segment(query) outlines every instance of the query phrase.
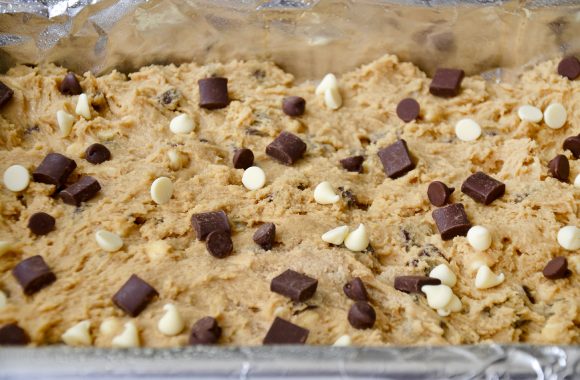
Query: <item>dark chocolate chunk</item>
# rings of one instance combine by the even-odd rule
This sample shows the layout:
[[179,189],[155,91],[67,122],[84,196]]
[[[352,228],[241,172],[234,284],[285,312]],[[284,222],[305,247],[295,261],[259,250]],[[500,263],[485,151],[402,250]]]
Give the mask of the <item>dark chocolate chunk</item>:
[[41,256],[37,255],[26,259],[17,264],[12,270],[13,275],[21,286],[26,295],[31,295],[56,281],[56,276],[46,264],[44,260]]
[[129,279],[117,292],[112,299],[115,305],[132,317],[138,316],[146,307],[150,303],[154,297],[159,295],[157,291],[150,285],[133,273]]
[[216,230],[208,234],[205,241],[206,247],[209,253],[213,256],[220,259],[228,257],[232,253],[233,249],[233,243],[229,232]]
[[450,195],[454,192],[455,188],[452,187],[450,188],[442,182],[438,181],[434,181],[429,184],[427,192],[428,198],[432,205],[439,207],[443,206],[449,202]]
[[343,286],[343,290],[346,296],[351,299],[355,301],[368,301],[368,295],[364,284],[360,277],[356,277]]
[[367,303],[359,301],[353,304],[350,309],[348,313],[348,320],[352,327],[359,329],[369,329],[373,327],[376,320],[376,313],[373,307]]
[[464,77],[464,71],[458,69],[441,68],[437,69],[430,85],[429,91],[433,95],[441,97],[452,97],[458,95],[460,91],[462,81]]
[[14,93],[13,90],[0,81],[0,107],[2,107],[9,102],[9,101],[13,96]]
[[27,345],[30,341],[29,337],[25,330],[20,327],[15,323],[11,323],[0,327],[0,346],[16,346]]
[[77,206],[80,206],[82,202],[85,202],[91,199],[100,191],[101,187],[99,183],[95,178],[88,176],[83,176],[75,183],[71,185],[59,193],[59,197],[60,196],[64,203]]
[[55,218],[48,214],[43,212],[39,212],[32,215],[29,219],[28,223],[28,227],[33,234],[38,235],[45,235],[54,230],[55,224]]
[[66,157],[58,153],[49,153],[43,160],[33,173],[33,178],[35,182],[50,184],[54,185],[58,188],[65,184],[68,177],[77,166],[75,161]]
[[558,66],[558,73],[562,76],[568,78],[569,80],[573,80],[580,76],[580,61],[574,56],[568,56],[561,60]]
[[420,111],[420,105],[415,99],[411,98],[406,98],[399,102],[396,109],[397,116],[402,120],[406,122],[409,122],[417,119],[419,115]]
[[448,205],[433,211],[432,216],[435,222],[443,240],[450,240],[457,236],[466,236],[467,233],[471,226],[465,211],[463,204],[459,203]]
[[246,169],[252,166],[254,161],[254,156],[253,152],[249,149],[245,148],[240,148],[235,151],[233,158],[233,164],[234,168],[239,169]]
[[378,151],[378,155],[388,177],[395,179],[404,175],[415,167],[415,165],[409,152],[407,146],[406,141],[401,139],[387,147],[383,148]]
[[355,172],[362,173],[363,169],[362,165],[364,161],[364,157],[359,155],[360,156],[354,156],[345,158],[341,160],[340,159],[340,163],[344,169],[350,172]]
[[578,136],[573,136],[566,138],[563,144],[563,149],[566,150],[570,150],[576,159],[580,158],[580,135]]
[[301,97],[295,96],[284,97],[282,104],[282,108],[284,113],[290,116],[300,116],[304,114],[305,110],[305,99]]
[[189,345],[212,345],[217,343],[222,333],[222,329],[218,324],[216,319],[212,317],[204,317],[196,322],[191,329],[191,333],[189,339]]
[[422,293],[421,288],[426,285],[439,285],[442,283],[439,279],[422,276],[410,275],[408,276],[398,276],[395,278],[394,287],[398,290],[407,293]]
[[265,337],[263,341],[263,345],[286,344],[304,344],[306,341],[309,334],[309,330],[303,328],[281,318],[276,317]]
[[568,268],[568,263],[565,257],[560,256],[553,259],[549,261],[543,270],[543,275],[547,278],[552,280],[565,278],[570,276],[571,272]]
[[300,138],[293,134],[285,131],[284,131],[279,134],[277,138],[270,143],[266,148],[266,154],[277,160],[281,163],[287,165],[291,165],[301,158],[305,152],[307,147],[305,143]]
[[86,149],[85,154],[85,159],[89,162],[93,164],[99,164],[104,162],[110,160],[111,154],[107,147],[98,143],[96,143],[91,145]]
[[480,171],[473,174],[466,179],[462,185],[461,190],[462,192],[470,197],[477,202],[487,205],[491,203],[495,200],[504,195],[505,191],[505,184]]
[[228,78],[216,77],[203,79],[198,81],[200,98],[200,107],[212,110],[226,107],[229,103],[228,88]]
[[265,223],[257,229],[253,236],[254,242],[260,246],[265,250],[271,250],[275,241],[276,227],[274,223]]
[[79,82],[76,77],[74,73],[69,72],[65,76],[61,82],[59,88],[60,92],[65,95],[78,95],[82,93],[82,89]]
[[560,154],[558,155],[548,163],[549,174],[553,177],[563,182],[567,182],[568,180],[570,168],[569,166],[569,162],[566,156]]
[[273,279],[271,282],[270,290],[285,296],[297,302],[303,302],[311,298],[317,290],[318,280],[289,269]]
[[227,216],[224,211],[220,211],[206,212],[205,213],[193,214],[191,220],[192,226],[195,230],[197,239],[202,241],[206,239],[209,234],[214,231],[222,231],[230,233],[231,231],[229,223]]

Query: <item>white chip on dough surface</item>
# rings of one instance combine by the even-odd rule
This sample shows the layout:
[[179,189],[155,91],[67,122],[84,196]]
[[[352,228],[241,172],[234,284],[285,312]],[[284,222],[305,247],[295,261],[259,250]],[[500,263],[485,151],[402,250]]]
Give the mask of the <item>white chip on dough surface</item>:
[[99,328],[99,332],[104,335],[111,335],[115,333],[120,328],[120,324],[118,320],[114,317],[110,317],[102,321]]
[[524,105],[519,107],[517,113],[519,118],[523,121],[527,121],[531,122],[536,123],[540,122],[543,118],[543,113],[539,108],[529,105]]
[[491,233],[486,227],[477,225],[472,227],[468,230],[467,237],[468,242],[475,250],[483,251],[487,249],[491,246],[492,240]]
[[337,339],[333,345],[333,346],[342,347],[350,346],[352,344],[352,340],[350,336],[348,335],[343,335]]
[[567,250],[576,250],[580,249],[580,228],[570,225],[561,228],[558,232],[557,236],[557,240],[560,246]]
[[455,132],[457,137],[461,140],[467,142],[476,140],[480,137],[482,132],[481,128],[479,124],[470,118],[466,118],[459,121],[455,126]]
[[347,248],[352,251],[356,252],[365,250],[368,246],[370,242],[368,232],[366,228],[363,224],[359,224],[357,229],[349,233],[345,239],[344,243]]
[[167,177],[160,177],[154,180],[150,188],[150,193],[152,200],[156,203],[160,205],[168,203],[171,198],[173,194],[174,187],[172,181]]
[[6,306],[7,302],[7,298],[6,294],[2,291],[0,289],[0,309]]
[[64,332],[61,336],[62,341],[66,344],[70,346],[88,346],[92,344],[92,338],[90,332],[91,321],[85,320],[74,325]]
[[327,89],[332,88],[338,88],[338,83],[337,79],[335,75],[331,73],[329,73],[325,75],[325,76],[322,80],[317,87],[315,91],[316,95],[320,95],[324,94]]
[[452,298],[449,304],[444,307],[445,308],[437,309],[437,311],[439,315],[444,317],[449,315],[453,312],[457,312],[461,311],[462,307],[462,304],[460,299],[454,294],[453,294]]
[[179,334],[183,330],[184,326],[184,322],[182,318],[175,305],[171,304],[166,304],[163,308],[165,311],[165,313],[159,321],[158,324],[158,330],[163,334],[167,336],[174,336]]
[[505,279],[504,273],[497,275],[486,265],[482,265],[478,270],[476,275],[475,284],[476,289],[486,289],[494,287],[500,285]]
[[266,180],[266,176],[264,171],[260,168],[256,166],[252,166],[244,170],[242,177],[242,184],[249,190],[256,190],[264,187]]
[[426,294],[427,298],[427,302],[430,307],[434,309],[442,309],[448,305],[451,301],[453,296],[453,292],[449,286],[442,284],[440,285],[425,285],[421,287],[421,291]]
[[138,347],[140,346],[140,342],[138,330],[134,322],[130,321],[125,323],[123,332],[119,335],[113,338],[112,342],[112,346],[118,348],[127,348]]
[[328,243],[336,245],[340,245],[343,243],[349,232],[348,226],[340,226],[328,231],[321,236],[322,240]]
[[440,264],[431,270],[428,277],[435,278],[441,280],[441,283],[450,287],[452,287],[457,283],[457,278],[453,271],[445,264]]
[[169,167],[173,170],[178,170],[182,168],[184,164],[184,159],[183,155],[179,151],[172,149],[167,152],[167,156],[169,161]]
[[78,96],[77,104],[75,109],[75,113],[80,116],[81,116],[86,119],[90,119],[91,117],[90,107],[88,98],[86,94],[83,93]]
[[73,124],[75,120],[74,116],[62,110],[58,110],[56,114],[57,121],[61,134],[62,137],[67,137],[70,133],[72,129]]
[[326,181],[324,181],[317,185],[314,191],[314,200],[318,203],[324,205],[328,204],[332,204],[338,202],[340,198],[340,196],[336,194],[334,189],[330,183]]
[[95,234],[95,238],[97,243],[100,247],[106,251],[110,252],[114,252],[119,250],[123,245],[123,241],[120,236],[114,233],[104,230],[98,230]]
[[566,110],[562,104],[558,103],[551,103],[544,111],[544,120],[547,126],[553,129],[558,129],[562,127],[566,122],[567,114]]
[[4,173],[3,180],[5,187],[9,190],[13,192],[18,192],[23,190],[27,188],[30,182],[30,175],[27,169],[20,165],[13,165],[6,169]]
[[175,134],[186,134],[192,132],[194,129],[194,122],[192,118],[187,114],[180,114],[172,119],[170,123],[170,130]]
[[574,183],[574,187],[580,188],[580,174],[578,174],[575,178]]
[[325,90],[324,95],[324,100],[326,107],[332,110],[336,110],[342,106],[342,98],[338,89],[339,88],[329,88]]

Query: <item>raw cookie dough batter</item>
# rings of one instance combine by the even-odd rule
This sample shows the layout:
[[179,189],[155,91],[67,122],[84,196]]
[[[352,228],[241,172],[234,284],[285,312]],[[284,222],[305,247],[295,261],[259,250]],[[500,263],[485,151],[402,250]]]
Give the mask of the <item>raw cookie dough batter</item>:
[[[133,273],[151,284],[160,294],[135,320],[143,346],[164,347],[186,345],[190,326],[203,316],[215,316],[224,330],[219,344],[259,345],[276,315],[310,330],[307,344],[330,344],[347,333],[356,345],[413,344],[461,344],[485,342],[514,342],[576,344],[580,342],[580,252],[566,251],[557,244],[556,233],[564,225],[578,225],[580,189],[547,176],[547,162],[560,152],[570,158],[571,182],[580,171],[580,162],[561,149],[564,138],[580,133],[580,83],[557,75],[557,60],[543,63],[524,73],[515,84],[496,84],[477,77],[464,78],[461,95],[446,100],[428,94],[430,79],[412,64],[399,62],[395,56],[387,56],[338,78],[343,104],[337,111],[327,109],[312,83],[295,84],[292,76],[271,63],[251,61],[209,65],[151,66],[127,75],[116,72],[97,78],[87,72],[80,83],[92,104],[92,120],[77,118],[69,137],[61,138],[55,115],[61,108],[73,114],[78,96],[64,96],[56,89],[67,70],[53,66],[13,68],[0,79],[15,91],[14,99],[0,111],[0,172],[17,163],[33,171],[48,152],[59,152],[77,161],[74,179],[82,173],[97,178],[103,188],[97,197],[77,208],[50,196],[53,186],[32,182],[22,194],[0,187],[0,240],[10,241],[13,248],[0,257],[0,287],[9,297],[0,314],[0,324],[16,322],[27,331],[35,345],[58,343],[63,332],[81,320],[90,320],[94,346],[108,346],[129,319],[110,299]],[[491,248],[478,254],[463,237],[442,241],[433,221],[426,190],[433,179],[457,188],[451,200],[463,203],[472,224],[488,226],[494,239]],[[447,263],[459,279],[453,290],[463,302],[463,310],[442,318],[426,304],[425,296],[404,294],[393,288],[395,275],[426,274],[439,263]],[[191,214],[220,209],[227,213],[232,225],[233,255],[221,261],[211,256],[191,229]],[[363,279],[378,317],[373,329],[355,330],[346,319],[352,302],[343,293],[342,286],[356,275]],[[10,272],[21,259],[41,254],[58,279],[31,297],[26,297]],[[319,280],[317,294],[305,303],[295,303],[269,290],[271,279],[290,268]],[[506,183],[506,194],[486,207],[459,192],[462,182],[478,169]],[[386,177],[376,152],[403,137],[417,161],[416,169],[395,180]],[[297,134],[308,144],[306,155],[293,166],[283,166],[265,154],[265,146],[284,130]],[[321,234],[344,223],[352,228],[363,222],[370,232],[371,249],[358,253],[322,242]],[[568,110],[568,122],[561,130],[519,120],[516,108],[527,103],[543,109],[556,100]],[[235,147],[251,148],[267,177],[266,187],[251,192],[241,185],[242,170],[231,167]],[[211,111],[199,108],[198,80],[215,75],[229,78],[229,107]],[[175,304],[187,326],[181,334],[168,338],[156,329],[166,303]],[[473,262],[484,261],[497,273],[505,273],[505,283],[487,290],[475,289]],[[172,179],[175,189],[171,201],[160,206],[153,202],[148,191],[153,180],[162,175]],[[45,236],[33,236],[26,226],[31,214],[42,211],[56,217],[56,229]],[[277,243],[271,251],[264,251],[251,240],[256,228],[267,221],[277,224]],[[468,116],[482,125],[483,135],[472,143],[455,138],[454,123]],[[541,270],[555,256],[567,256],[572,275],[566,279],[547,280]],[[406,124],[395,115],[396,103],[411,95],[421,104],[421,118]],[[313,200],[313,188],[324,180],[339,188],[342,199],[333,205],[320,205]],[[93,238],[97,229],[111,230],[124,238],[124,248],[114,253],[105,252]],[[83,158],[85,148],[98,141],[110,149],[113,159],[95,166]],[[306,99],[306,114],[293,119],[282,112],[282,97],[295,94]],[[196,129],[185,136],[173,134],[169,128],[170,119],[183,112],[192,116]],[[346,172],[338,160],[357,154],[366,155],[363,174]],[[169,164],[168,151],[178,152],[182,165]],[[100,323],[116,317],[105,333],[99,331]]]

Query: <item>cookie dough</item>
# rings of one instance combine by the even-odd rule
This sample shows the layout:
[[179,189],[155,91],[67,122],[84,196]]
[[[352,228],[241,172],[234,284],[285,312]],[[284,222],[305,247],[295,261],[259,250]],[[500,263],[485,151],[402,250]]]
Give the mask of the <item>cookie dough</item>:
[[[77,161],[70,182],[83,175],[96,178],[102,187],[98,195],[77,207],[52,196],[55,186],[32,182],[20,193],[0,185],[0,241],[4,241],[0,259],[0,290],[8,296],[0,314],[0,325],[18,323],[36,345],[59,344],[65,332],[82,321],[89,321],[92,345],[111,347],[127,322],[133,321],[141,346],[166,347],[187,345],[191,326],[205,316],[215,317],[222,330],[219,345],[260,345],[277,316],[310,331],[307,344],[331,344],[347,336],[354,345],[509,343],[513,342],[575,344],[580,342],[580,256],[578,250],[565,250],[557,242],[559,228],[579,224],[580,190],[571,183],[580,172],[580,161],[561,148],[566,138],[580,133],[580,83],[558,75],[557,60],[544,62],[524,72],[515,83],[493,83],[476,76],[464,78],[460,94],[448,99],[429,94],[430,79],[415,66],[389,55],[337,78],[342,104],[336,111],[326,106],[324,96],[316,95],[314,82],[295,83],[293,76],[270,62],[234,61],[227,64],[150,66],[126,75],[116,71],[98,78],[87,72],[79,82],[90,103],[90,118],[75,115],[79,95],[62,95],[58,88],[67,71],[57,66],[13,67],[0,80],[14,90],[14,98],[0,110],[0,172],[20,164],[32,173],[48,153],[57,152]],[[449,201],[463,204],[471,224],[487,227],[492,237],[491,247],[479,252],[462,235],[443,242],[432,217],[426,188],[435,180],[456,188]],[[460,299],[461,311],[434,310],[423,295],[394,289],[395,276],[426,275],[443,263],[458,277],[449,296]],[[233,254],[221,260],[209,254],[203,241],[197,240],[191,225],[192,214],[225,210],[232,228]],[[40,254],[56,276],[56,281],[31,296],[26,296],[10,271],[19,261]],[[160,293],[133,319],[112,303],[113,296],[134,273]],[[343,286],[356,277],[361,277],[377,317],[372,329],[354,329],[346,318],[354,302],[344,295]],[[316,294],[302,303],[269,290],[271,280],[290,268],[318,280]],[[464,180],[479,170],[506,184],[506,194],[486,206],[459,191]],[[376,152],[403,138],[415,162],[415,168],[395,180],[387,178]],[[305,156],[289,167],[265,154],[266,146],[283,131],[294,133],[308,145]],[[214,76],[228,78],[229,106],[213,110],[199,108],[198,80]],[[327,243],[320,236],[344,224],[354,231],[361,223],[367,230],[371,244],[361,253]],[[543,110],[552,103],[561,103],[567,111],[567,123],[555,130],[540,122],[521,121],[517,109],[526,103]],[[232,161],[236,148],[251,148],[255,165],[265,171],[264,187],[249,191],[242,183],[243,169],[234,169]],[[187,328],[177,334],[164,334],[157,328],[168,303],[173,305]],[[42,211],[55,218],[54,230],[42,236],[32,234],[26,226],[31,216]],[[551,281],[541,273],[548,262],[556,256],[566,256],[571,276]],[[570,159],[570,180],[564,183],[549,175],[548,162],[560,153]],[[462,141],[455,134],[455,124],[468,117],[481,126],[481,135],[475,141]],[[397,117],[396,106],[403,98],[413,98],[421,105],[418,119],[407,123]],[[276,238],[271,250],[265,250],[253,241],[254,232],[265,223],[275,223]],[[169,201],[159,204],[151,198],[151,183],[164,176],[174,184]],[[475,288],[476,273],[483,264],[506,280],[488,289]],[[303,116],[290,117],[282,111],[282,98],[295,95],[307,100]],[[341,198],[333,204],[318,204],[313,197],[316,186],[326,180]],[[123,242],[121,249],[109,253],[96,242],[95,233],[102,230],[117,234]],[[110,150],[110,159],[95,165],[85,159],[85,149],[98,142]],[[190,116],[194,128],[175,134],[169,126],[182,113]],[[73,126],[66,136],[61,133],[56,115],[59,110],[75,116]],[[339,160],[360,155],[365,157],[361,172],[345,170]]]

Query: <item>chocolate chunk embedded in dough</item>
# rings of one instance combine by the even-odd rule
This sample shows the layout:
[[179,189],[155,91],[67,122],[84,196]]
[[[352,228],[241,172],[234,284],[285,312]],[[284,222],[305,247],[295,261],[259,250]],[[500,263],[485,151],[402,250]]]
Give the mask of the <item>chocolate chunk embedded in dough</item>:
[[410,122],[417,119],[419,115],[420,111],[420,105],[415,99],[411,98],[407,98],[400,101],[397,106],[396,111],[398,117],[402,120],[406,122]]
[[202,241],[206,239],[209,234],[214,231],[224,231],[230,233],[231,231],[229,223],[228,218],[225,212],[220,210],[221,211],[204,212],[206,213],[193,214],[191,220],[192,226],[195,230],[197,239]]
[[463,204],[457,203],[455,204],[451,204],[440,208],[433,211],[432,216],[435,222],[443,240],[450,240],[457,236],[466,236],[471,225],[465,212]]
[[65,184],[66,181],[69,176],[77,166],[75,161],[59,153],[49,153],[43,160],[33,173],[33,180],[37,182],[55,185],[58,188]]
[[200,98],[200,107],[212,110],[223,108],[229,105],[228,86],[228,78],[216,77],[203,79],[198,81]]
[[265,223],[257,229],[253,236],[254,242],[260,246],[265,250],[271,250],[275,241],[276,227],[274,223]]
[[482,172],[476,172],[467,178],[462,185],[461,191],[477,202],[487,205],[491,203],[495,200],[504,195],[505,191],[505,184],[497,180]]
[[96,143],[91,145],[86,149],[85,154],[85,159],[89,162],[93,164],[100,164],[106,161],[110,160],[111,156],[109,149],[105,146],[98,143]]
[[439,285],[442,283],[439,279],[422,276],[410,275],[408,276],[399,276],[395,277],[394,287],[398,290],[407,293],[422,293],[421,288],[425,285]]
[[305,105],[306,103],[304,98],[296,96],[291,96],[283,98],[282,107],[284,113],[289,116],[300,116],[304,114],[305,110]]
[[557,69],[559,74],[564,77],[568,78],[570,80],[574,80],[580,76],[580,60],[574,56],[568,56],[561,60],[559,64]]
[[0,346],[19,346],[26,345],[31,341],[26,331],[19,326],[15,323],[11,323],[0,327]]
[[387,147],[383,148],[378,151],[378,155],[383,166],[385,173],[392,179],[398,178],[404,175],[415,167],[414,163],[407,147],[406,141],[401,139]]
[[36,235],[45,235],[54,230],[55,224],[55,218],[48,214],[43,212],[34,213],[30,218],[27,225],[31,232]]
[[17,264],[12,270],[12,274],[21,286],[26,295],[31,295],[56,281],[56,276],[47,265],[42,257],[38,255],[26,259]]
[[297,302],[303,302],[311,298],[317,290],[318,280],[289,269],[284,272],[272,280],[270,290],[285,296]]
[[233,167],[237,169],[246,169],[252,166],[254,161],[254,156],[253,152],[249,149],[245,148],[240,148],[235,151],[233,158]]
[[281,318],[276,317],[265,337],[263,341],[263,345],[284,344],[304,344],[306,341],[309,334],[309,330],[303,328]]
[[452,187],[450,188],[442,182],[438,181],[432,181],[428,187],[427,192],[428,198],[432,205],[439,207],[443,206],[449,202],[450,195],[454,192],[455,188]]
[[222,331],[221,327],[218,324],[216,319],[212,317],[204,317],[196,322],[192,327],[189,339],[189,345],[212,345],[218,342],[219,338],[221,337]]
[[464,77],[464,70],[445,68],[437,69],[430,85],[429,91],[433,95],[441,97],[452,97],[458,95],[460,91],[462,81]]
[[60,196],[64,203],[77,206],[80,206],[82,202],[85,202],[93,198],[101,189],[99,182],[95,178],[88,176],[83,176],[75,183],[71,185],[59,193],[59,197]]
[[355,301],[368,301],[368,295],[364,284],[360,277],[356,277],[343,286],[343,290],[346,296],[351,299]]
[[6,85],[2,82],[0,80],[0,107],[2,107],[9,102],[11,98],[12,98],[14,93],[13,90]]
[[134,317],[138,316],[152,300],[152,299],[160,294],[150,285],[133,273],[129,279],[117,292],[112,299],[115,305],[127,313],[129,316]]
[[372,306],[365,302],[355,302],[351,307],[348,313],[348,320],[352,327],[359,329],[369,329],[373,327],[376,320],[376,312]]
[[570,276],[571,272],[568,268],[567,258],[563,257],[556,257],[547,263],[543,270],[543,275],[547,278],[552,280],[565,278]]
[[563,144],[563,149],[566,150],[570,150],[575,159],[580,158],[580,135],[577,136],[573,136],[566,138]]
[[341,160],[340,159],[340,163],[344,169],[350,172],[355,172],[362,173],[363,169],[363,167],[364,157],[359,155],[358,156],[354,156],[345,158]]
[[555,178],[563,182],[567,182],[568,181],[570,169],[569,162],[566,156],[560,154],[558,155],[548,163],[548,170],[550,175]]
[[266,154],[283,164],[287,165],[291,165],[301,158],[305,152],[307,147],[305,143],[300,138],[293,134],[285,131],[284,131],[279,134],[277,138],[266,147]]
[[209,253],[213,256],[220,259],[228,257],[232,253],[233,249],[233,243],[229,231],[220,231],[216,230],[207,235],[205,243],[206,243],[206,247]]
[[59,90],[62,94],[71,96],[74,95],[78,95],[82,93],[82,89],[79,82],[74,73],[67,73],[61,82],[59,88]]

